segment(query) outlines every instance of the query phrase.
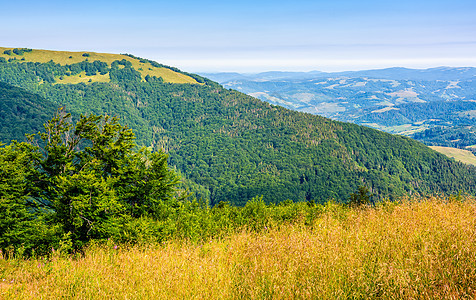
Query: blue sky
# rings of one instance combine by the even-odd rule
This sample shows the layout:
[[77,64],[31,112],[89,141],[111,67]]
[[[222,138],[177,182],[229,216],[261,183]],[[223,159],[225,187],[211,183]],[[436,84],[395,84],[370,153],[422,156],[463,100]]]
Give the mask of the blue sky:
[[23,0],[20,4],[11,0],[1,5],[0,16],[3,25],[0,31],[0,45],[7,47],[24,47],[57,50],[129,53],[181,68],[186,71],[195,72],[233,71],[250,72],[277,70],[308,71],[312,70],[331,71],[370,69],[397,66],[420,68],[443,66],[476,66],[476,0],[412,0],[388,1],[384,0],[272,1],[210,1],[149,1],[145,0],[127,1],[39,1]]

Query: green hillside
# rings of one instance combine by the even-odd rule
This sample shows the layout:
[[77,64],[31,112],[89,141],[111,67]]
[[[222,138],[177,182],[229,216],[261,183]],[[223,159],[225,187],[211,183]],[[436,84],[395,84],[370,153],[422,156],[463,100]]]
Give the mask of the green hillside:
[[50,119],[52,115],[56,112],[57,104],[43,98],[36,94],[33,94],[22,89],[0,82],[0,132],[1,142],[8,143],[10,140],[25,141],[25,133],[35,133],[42,129],[45,122]]
[[[461,190],[474,194],[476,190],[476,169],[454,161],[409,138],[392,135],[368,128],[274,106],[238,92],[225,89],[216,83],[192,74],[185,74],[203,84],[171,84],[150,76],[144,81],[140,72],[127,60],[83,62],[79,65],[64,65],[51,62],[31,63],[17,59],[0,62],[0,80],[23,88],[76,114],[89,113],[116,115],[136,133],[138,143],[156,149],[163,149],[170,154],[170,162],[188,178],[209,190],[212,205],[224,200],[240,206],[256,195],[263,195],[266,202],[277,202],[288,199],[295,201],[315,200],[321,202],[333,198],[343,202],[363,184],[379,197],[395,197],[408,194],[456,193]],[[73,84],[57,84],[56,77],[74,71],[109,74],[109,81]],[[2,129],[16,124],[2,122]],[[2,140],[11,139],[9,135],[3,135]]]

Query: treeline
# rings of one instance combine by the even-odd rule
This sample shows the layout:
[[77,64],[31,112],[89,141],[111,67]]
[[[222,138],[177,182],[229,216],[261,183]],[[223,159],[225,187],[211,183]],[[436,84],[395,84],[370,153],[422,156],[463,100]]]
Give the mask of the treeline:
[[412,136],[412,138],[416,139],[430,146],[442,146],[451,147],[470,150],[474,152],[476,149],[472,148],[467,148],[465,147],[476,145],[476,126],[454,126],[450,127],[446,126],[437,126],[439,127],[430,128],[426,130],[414,133]]
[[21,56],[22,55],[25,53],[32,52],[32,49],[26,48],[15,48],[12,50],[8,49],[3,52],[4,54],[11,55],[13,54]]
[[[158,62],[143,58],[137,57],[131,54],[125,53],[123,54],[122,54],[137,60],[142,63],[148,63],[152,65],[154,67],[161,68],[165,68],[173,71],[179,73],[189,76],[194,79],[199,83],[211,82],[211,81],[203,77],[196,74],[184,72],[177,68],[162,64],[158,63]],[[147,75],[146,77],[146,81],[150,81],[148,80],[147,79]],[[153,78],[150,79],[154,80]]]

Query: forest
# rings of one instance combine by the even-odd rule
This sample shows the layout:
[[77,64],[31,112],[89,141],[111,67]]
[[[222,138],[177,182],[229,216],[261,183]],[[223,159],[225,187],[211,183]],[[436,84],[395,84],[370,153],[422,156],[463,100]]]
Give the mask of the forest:
[[[475,68],[459,68],[443,67],[423,70],[398,68],[364,71],[328,73],[318,72],[300,73],[272,72],[253,74],[226,73],[208,74],[226,87],[236,89],[265,101],[299,111],[322,115],[333,119],[367,126],[388,132],[409,136],[430,146],[450,146],[460,148],[474,145],[474,140],[470,134],[465,134],[456,139],[452,139],[452,130],[456,134],[461,133],[464,126],[473,126],[474,122],[476,88],[474,80]],[[432,134],[433,130],[439,131],[444,130],[447,134],[440,136]],[[421,135],[425,130],[429,131]]]
[[[387,134],[376,130],[347,123],[333,121],[323,117],[293,111],[266,103],[236,91],[228,90],[209,80],[195,76],[202,84],[175,84],[145,79],[125,61],[116,61],[107,67],[111,81],[74,84],[56,84],[47,79],[63,76],[75,68],[95,67],[103,64],[91,62],[69,65],[31,63],[16,61],[0,63],[0,80],[25,90],[29,96],[13,98],[21,102],[30,97],[41,97],[41,102],[50,106],[50,112],[62,107],[74,117],[83,114],[109,115],[116,116],[136,134],[136,144],[169,154],[168,163],[186,178],[191,189],[201,198],[213,205],[223,201],[242,206],[252,198],[262,196],[266,203],[278,203],[285,200],[327,202],[330,198],[342,203],[363,184],[379,199],[394,199],[407,194],[429,195],[434,194],[474,193],[474,167],[455,162],[409,138]],[[1,130],[9,131],[14,123],[5,123]],[[17,107],[29,107],[35,111],[35,104],[18,104]],[[3,142],[8,143],[13,136],[1,136]],[[24,113],[20,110],[8,112],[18,116]]]

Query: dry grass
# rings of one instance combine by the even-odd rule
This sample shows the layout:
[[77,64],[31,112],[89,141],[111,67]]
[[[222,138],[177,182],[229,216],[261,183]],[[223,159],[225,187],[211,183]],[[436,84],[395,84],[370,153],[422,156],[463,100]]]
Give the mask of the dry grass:
[[471,151],[467,150],[449,147],[431,146],[430,148],[458,161],[468,164],[476,165],[476,157]]
[[65,76],[58,78],[56,78],[56,84],[74,84],[83,83],[87,84],[91,82],[110,82],[110,79],[109,74],[101,75],[99,73],[96,75],[90,76],[86,76],[86,74],[84,71],[79,74],[70,76]]
[[[56,63],[63,65],[76,63],[84,61],[87,59],[92,62],[98,60],[105,62],[110,66],[113,61],[124,59],[131,62],[134,69],[141,72],[143,81],[146,75],[161,77],[163,78],[165,82],[174,83],[186,83],[197,84],[196,80],[188,76],[171,70],[166,68],[158,68],[153,66],[149,63],[142,63],[138,60],[125,55],[89,52],[85,51],[81,52],[53,51],[49,50],[39,50],[35,49],[31,52],[26,52],[21,56],[4,54],[4,50],[13,50],[13,48],[8,48],[0,47],[0,57],[7,59],[16,57],[19,60],[23,58],[25,62],[36,62],[45,63],[52,60]],[[58,83],[75,83],[83,82],[88,83],[89,79],[92,79],[92,82],[103,82],[103,78],[99,75],[85,77],[88,79],[77,79],[81,77],[77,76],[69,76],[76,79],[70,79],[73,82],[69,82],[65,75],[65,80],[61,81],[58,80]],[[85,52],[91,56],[87,57],[82,56]],[[107,78],[109,82],[109,78],[107,74]]]
[[476,204],[472,201],[447,203],[436,198],[419,202],[384,205],[376,209],[350,210],[331,205],[312,227],[290,226],[261,233],[244,231],[224,239],[217,239],[201,244],[194,244],[178,241],[156,246],[139,246],[115,249],[113,244],[88,248],[82,258],[54,257],[47,261],[42,259],[20,260],[0,260],[0,297],[24,299],[58,299],[63,298],[86,299],[322,299],[374,298],[391,299],[455,299],[474,298],[476,290]]

